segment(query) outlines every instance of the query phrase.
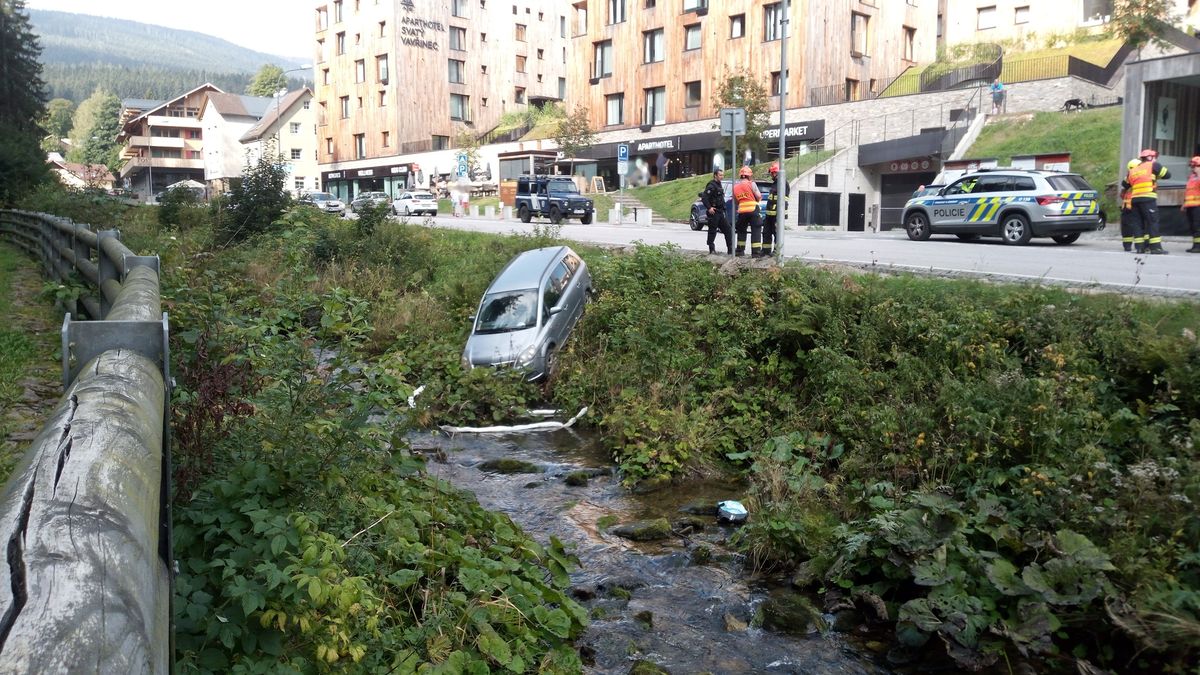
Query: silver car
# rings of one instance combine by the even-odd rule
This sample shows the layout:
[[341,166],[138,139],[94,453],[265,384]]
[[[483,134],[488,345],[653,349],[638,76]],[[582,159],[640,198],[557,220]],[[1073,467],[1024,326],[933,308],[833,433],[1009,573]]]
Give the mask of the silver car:
[[466,368],[482,367],[512,367],[527,371],[531,380],[545,379],[554,369],[557,354],[580,317],[591,292],[591,278],[586,263],[568,246],[556,246],[526,251],[513,258],[493,281],[482,297],[462,355],[462,365]]
[[391,199],[385,192],[362,192],[351,201],[350,206],[350,210],[357,213],[367,206],[390,205]]
[[920,241],[928,240],[932,234],[953,234],[964,240],[973,240],[982,237],[1000,237],[1005,244],[1026,244],[1034,237],[1049,237],[1059,244],[1072,244],[1084,232],[1102,229],[1105,223],[1099,207],[1099,193],[1079,174],[1040,170],[1007,169],[970,173],[931,195],[915,196],[906,203],[902,221],[910,239]]

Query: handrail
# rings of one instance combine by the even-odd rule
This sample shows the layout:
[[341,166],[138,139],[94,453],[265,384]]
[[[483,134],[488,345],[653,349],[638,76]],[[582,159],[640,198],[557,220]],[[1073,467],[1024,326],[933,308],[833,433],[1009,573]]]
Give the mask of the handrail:
[[956,88],[964,83],[974,81],[988,81],[998,78],[1003,66],[1003,52],[1000,45],[988,43],[977,46],[977,55],[981,50],[980,58],[982,62],[944,72],[939,72],[927,70],[920,75],[920,92],[943,91]]
[[92,321],[71,321],[77,306],[71,306],[62,328],[65,393],[45,426],[32,442],[0,494],[0,540],[7,544],[7,556],[0,560],[0,660],[6,673],[85,672],[160,673],[172,671],[172,599],[173,565],[170,519],[168,316],[161,312],[158,257],[137,256],[120,242],[118,231],[93,232],[85,226],[44,214],[0,209],[0,235],[39,259],[47,275],[61,282],[76,272],[98,290],[98,296],[80,302]]

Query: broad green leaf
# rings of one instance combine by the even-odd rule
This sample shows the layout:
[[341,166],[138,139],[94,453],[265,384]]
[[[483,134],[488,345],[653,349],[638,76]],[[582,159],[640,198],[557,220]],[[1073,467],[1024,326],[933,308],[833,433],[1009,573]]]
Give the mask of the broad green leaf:
[[489,631],[479,636],[477,643],[481,652],[498,663],[506,666],[512,661],[512,655],[508,645],[501,637],[494,632]]
[[1021,579],[1017,574],[1017,569],[1012,563],[1005,559],[999,559],[987,566],[986,575],[999,592],[1008,596],[1018,596],[1031,594],[1031,590]]
[[907,621],[914,625],[920,630],[931,633],[938,631],[942,625],[942,621],[933,611],[928,600],[924,598],[918,598],[907,602],[901,606],[898,615],[898,621]]

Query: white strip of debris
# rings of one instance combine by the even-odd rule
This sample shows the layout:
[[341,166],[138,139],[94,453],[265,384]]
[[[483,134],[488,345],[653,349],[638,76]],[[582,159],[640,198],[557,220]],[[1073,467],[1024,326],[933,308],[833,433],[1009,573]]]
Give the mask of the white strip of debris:
[[549,421],[507,426],[465,427],[446,425],[439,427],[445,432],[454,434],[459,433],[512,433],[532,431],[540,431],[562,429],[571,427],[575,422],[587,412],[588,407],[584,406],[576,415],[565,422]]

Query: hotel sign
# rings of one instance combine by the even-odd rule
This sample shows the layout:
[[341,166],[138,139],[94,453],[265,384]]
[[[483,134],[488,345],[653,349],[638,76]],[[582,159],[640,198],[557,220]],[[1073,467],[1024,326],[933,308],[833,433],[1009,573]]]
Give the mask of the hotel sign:
[[632,150],[634,154],[640,154],[652,152],[662,152],[660,151],[672,152],[678,150],[677,137],[666,138],[642,141],[636,141]]
[[438,42],[432,38],[434,33],[447,31],[443,22],[409,16],[405,16],[400,21],[401,25],[400,30],[401,42],[407,46],[412,46],[436,51],[440,48]]

